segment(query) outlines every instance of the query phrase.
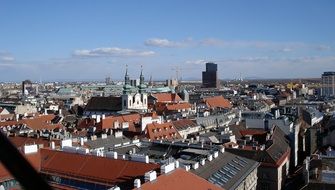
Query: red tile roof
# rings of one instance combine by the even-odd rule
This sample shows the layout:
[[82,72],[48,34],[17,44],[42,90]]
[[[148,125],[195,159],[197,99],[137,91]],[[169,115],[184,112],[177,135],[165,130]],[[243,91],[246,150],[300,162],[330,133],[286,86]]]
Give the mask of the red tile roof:
[[250,135],[262,135],[268,133],[264,130],[254,129],[247,129],[245,130],[240,130],[240,134],[243,136]]
[[145,114],[144,113],[144,117],[153,117],[151,118],[155,119],[159,118],[158,114],[154,111],[153,112],[149,112]]
[[231,108],[232,106],[230,102],[222,96],[213,96],[215,97],[210,97],[204,98],[204,102],[206,103],[208,107],[213,108]]
[[163,103],[159,102],[155,104],[155,108],[157,112],[172,111],[176,111],[185,109],[189,109],[192,108],[192,105],[186,102],[174,103]]
[[174,126],[175,126],[177,130],[184,130],[186,128],[191,127],[195,127],[199,125],[196,122],[189,119],[180,119],[182,120],[172,121],[172,122]]
[[[141,185],[140,189],[143,190],[158,190],[156,189],[163,190],[184,190],[188,189],[197,190],[222,190],[223,188],[213,184],[206,180],[190,172],[188,172],[182,169],[177,169],[167,174],[165,174],[158,176],[156,180],[147,182]],[[134,190],[137,189],[136,187]]]
[[[24,155],[30,164],[38,171],[40,170],[41,158],[39,153],[34,153],[32,154]],[[13,179],[13,178],[7,169],[3,166],[1,162],[0,163],[0,182],[1,182]]]
[[173,93],[155,93],[157,94],[152,94],[152,96],[156,98],[157,102],[179,102],[183,100],[178,96],[180,95]]
[[90,181],[96,183],[106,184],[111,185],[116,185],[120,183],[124,183],[129,182],[133,184],[134,179],[144,176],[145,173],[152,170],[157,170],[161,167],[158,164],[137,162],[125,160],[113,159],[108,158],[104,157],[100,157],[89,155],[83,155],[64,152],[47,149],[41,149],[41,173],[47,173],[52,175],[63,176],[69,178],[73,178],[79,180]]
[[132,122],[133,123],[139,123],[141,121],[141,117],[140,114],[136,113],[135,114],[131,114],[118,116],[109,116],[102,120],[101,123],[101,129],[110,129],[110,128],[114,129],[114,122],[118,121],[120,125],[124,122],[128,122],[130,126]]
[[13,119],[15,115],[13,114],[3,114],[1,115],[0,116],[0,120],[4,120]]
[[[49,147],[50,142],[48,139],[42,138],[35,138],[27,137],[15,136],[11,136],[7,138],[18,148],[23,147],[25,145],[30,145],[35,144],[40,145],[38,144],[43,144],[43,147]],[[56,146],[59,146],[60,144],[60,140],[51,140],[54,141]]]
[[38,130],[47,129],[51,130],[64,127],[60,124],[52,124],[51,122],[56,116],[52,114],[48,114],[50,115],[39,115],[32,118],[27,118],[17,121],[10,121],[0,122],[0,127],[3,126],[8,126],[25,124],[30,128],[34,130]]
[[147,137],[152,140],[169,139],[169,140],[173,139],[177,139],[181,138],[180,134],[178,132],[175,128],[172,123],[168,122],[169,123],[164,123],[160,124],[156,123],[148,124],[146,129],[147,131]]
[[89,118],[85,118],[81,120],[77,126],[78,129],[88,129],[88,128],[96,125],[96,123],[95,119]]
[[175,111],[185,109],[189,109],[191,108],[191,104],[190,104],[186,102],[184,103],[178,103],[168,104],[166,105],[166,109],[169,111]]

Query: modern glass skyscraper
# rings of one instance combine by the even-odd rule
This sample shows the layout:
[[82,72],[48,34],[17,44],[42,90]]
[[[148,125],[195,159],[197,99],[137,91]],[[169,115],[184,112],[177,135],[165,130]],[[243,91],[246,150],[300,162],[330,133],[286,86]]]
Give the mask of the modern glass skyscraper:
[[324,96],[328,97],[331,96],[335,96],[335,72],[324,72],[322,75],[322,82],[321,95]]
[[217,71],[217,64],[213,63],[206,63],[206,71],[203,71],[202,74],[202,86],[205,88],[217,88],[219,87],[219,83]]

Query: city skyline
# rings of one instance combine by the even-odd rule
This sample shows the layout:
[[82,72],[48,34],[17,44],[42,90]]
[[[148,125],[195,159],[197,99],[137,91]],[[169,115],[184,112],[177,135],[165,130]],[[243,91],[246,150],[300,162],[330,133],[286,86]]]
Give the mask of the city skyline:
[[218,64],[218,75],[220,79],[233,79],[241,77],[276,78],[305,78],[312,77],[319,78],[322,72],[334,70],[335,54],[335,39],[334,35],[335,27],[331,22],[335,18],[334,1],[279,1],[275,2],[257,1],[250,2],[242,1],[218,1],[202,2],[198,1],[174,2],[157,2],[153,1],[137,2],[126,1],[118,2],[101,1],[97,2],[81,1],[62,1],[52,2],[36,1],[32,2],[2,1],[0,5],[1,26],[0,41],[0,81],[17,81],[28,79],[36,81],[67,80],[84,80],[95,79],[102,80],[109,75],[114,80],[122,80],[127,63],[131,78],[138,78],[141,64],[147,81],[152,74],[154,80],[161,80],[175,77],[175,68],[179,67],[183,79],[199,79],[207,61]]

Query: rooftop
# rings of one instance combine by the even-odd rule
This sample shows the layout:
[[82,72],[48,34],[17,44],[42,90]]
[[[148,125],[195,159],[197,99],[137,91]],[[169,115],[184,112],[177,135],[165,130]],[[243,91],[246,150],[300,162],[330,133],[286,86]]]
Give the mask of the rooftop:
[[204,179],[182,169],[177,169],[175,170],[170,172],[166,174],[160,175],[156,180],[147,182],[141,185],[142,186],[138,189],[145,190],[158,190],[156,189],[165,190],[184,190],[188,189],[197,190],[223,190],[219,186],[212,184]]
[[60,176],[64,176],[68,178],[72,178],[83,181],[111,185],[117,185],[121,187],[129,189],[133,184],[134,179],[139,178],[143,178],[144,174],[149,171],[154,170],[158,170],[160,166],[157,164],[137,162],[125,160],[113,159],[108,158],[104,157],[100,157],[89,155],[85,155],[69,153],[65,152],[46,149],[41,149],[41,172],[43,173]]
[[220,186],[225,189],[235,189],[241,182],[243,180],[253,171],[258,167],[259,163],[255,161],[232,154],[228,152],[220,153],[219,152],[219,156],[210,162],[207,161],[205,165],[200,167],[194,171],[192,168],[191,172],[211,182]]

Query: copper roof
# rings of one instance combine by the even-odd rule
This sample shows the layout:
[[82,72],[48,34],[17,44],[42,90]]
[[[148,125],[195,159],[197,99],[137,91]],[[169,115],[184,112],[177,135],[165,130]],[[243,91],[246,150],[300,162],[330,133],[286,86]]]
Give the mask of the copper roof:
[[156,189],[163,190],[184,190],[188,189],[197,190],[220,190],[224,189],[218,186],[213,184],[202,178],[196,175],[186,171],[182,169],[177,169],[167,174],[160,175],[156,180],[147,182],[141,185],[140,189],[143,190],[158,190]]

